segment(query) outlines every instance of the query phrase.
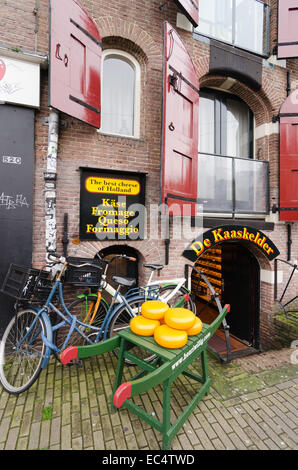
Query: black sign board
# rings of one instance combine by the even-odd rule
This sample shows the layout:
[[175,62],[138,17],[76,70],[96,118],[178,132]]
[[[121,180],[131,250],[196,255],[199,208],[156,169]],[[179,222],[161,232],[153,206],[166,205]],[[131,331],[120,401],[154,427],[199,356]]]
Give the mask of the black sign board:
[[184,257],[193,262],[207,250],[223,242],[243,242],[252,244],[256,247],[271,261],[279,255],[279,251],[273,242],[261,231],[251,227],[235,225],[225,226],[214,228],[205,232],[201,235],[188,246],[183,253]]
[[145,193],[146,173],[130,172],[101,169],[81,168],[80,216],[80,240],[140,240],[144,239],[145,221]]
[[[10,264],[11,263],[31,267],[32,261],[32,229],[33,195],[34,146],[34,110],[18,106],[0,105],[0,247],[0,289]],[[0,338],[4,328],[14,313],[14,299],[0,293]]]

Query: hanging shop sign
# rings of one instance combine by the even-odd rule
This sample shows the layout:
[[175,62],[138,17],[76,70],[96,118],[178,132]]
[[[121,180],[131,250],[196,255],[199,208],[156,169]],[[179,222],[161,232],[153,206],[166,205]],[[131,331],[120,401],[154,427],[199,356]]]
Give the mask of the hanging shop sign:
[[38,64],[10,58],[2,56],[4,57],[0,57],[0,101],[10,104],[15,104],[38,108],[40,104],[40,65]]
[[81,168],[80,216],[80,240],[140,240],[144,239],[145,221],[145,193],[146,173],[141,173],[99,169]]
[[215,247],[215,246],[224,242],[245,242],[255,246],[271,261],[279,255],[279,251],[273,242],[263,233],[259,230],[248,226],[233,225],[229,226],[223,226],[212,229],[202,234],[187,247],[183,253],[183,256],[193,262],[206,251],[210,248]]

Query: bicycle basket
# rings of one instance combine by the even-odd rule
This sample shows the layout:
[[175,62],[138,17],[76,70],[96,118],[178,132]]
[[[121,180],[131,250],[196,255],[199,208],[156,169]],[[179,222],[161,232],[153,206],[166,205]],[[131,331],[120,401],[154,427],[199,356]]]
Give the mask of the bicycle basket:
[[1,292],[18,300],[30,301],[34,296],[38,297],[38,289],[42,289],[47,288],[47,296],[50,291],[51,283],[49,276],[50,272],[11,264],[10,266],[2,286]]
[[90,264],[88,266],[80,267],[76,267],[68,265],[66,270],[65,277],[65,283],[77,286],[98,286],[100,282],[102,273],[102,264],[99,260],[93,259],[84,258],[76,257],[68,257],[67,260],[70,264],[79,265],[86,263]]
[[[32,302],[35,303],[36,300],[38,304],[39,303],[45,303],[47,299],[53,286],[53,282],[51,278],[49,276],[46,280],[46,278],[43,277],[38,279],[35,286]],[[53,296],[51,301],[54,302],[58,301],[59,296],[58,291],[57,289]]]

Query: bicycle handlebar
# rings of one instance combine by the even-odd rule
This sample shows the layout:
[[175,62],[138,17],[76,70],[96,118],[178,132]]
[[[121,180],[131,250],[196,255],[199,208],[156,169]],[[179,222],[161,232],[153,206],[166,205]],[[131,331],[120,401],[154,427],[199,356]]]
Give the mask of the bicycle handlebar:
[[52,252],[48,254],[48,259],[54,263],[58,264],[60,263],[64,263],[66,262],[66,258],[62,256],[55,252]]
[[[90,266],[95,267],[101,269],[101,267],[95,264],[89,263],[85,263],[78,265],[77,265],[67,262],[66,258],[62,256],[55,252],[53,252],[48,254],[48,259],[54,263],[57,264],[61,263],[64,264],[66,263],[70,266],[80,268],[86,266]],[[97,253],[97,257],[101,260],[99,261],[103,261],[107,264],[110,264],[114,259],[118,258],[122,258],[127,259],[131,261],[137,261],[137,259],[133,257],[130,257],[124,254],[116,255],[109,260],[106,260]]]
[[113,261],[118,258],[122,258],[126,259],[130,261],[136,262],[137,260],[136,258],[127,256],[128,255],[122,254],[117,255],[113,256],[110,260],[106,260],[100,257],[100,259],[106,263],[107,264],[111,264],[112,262]]

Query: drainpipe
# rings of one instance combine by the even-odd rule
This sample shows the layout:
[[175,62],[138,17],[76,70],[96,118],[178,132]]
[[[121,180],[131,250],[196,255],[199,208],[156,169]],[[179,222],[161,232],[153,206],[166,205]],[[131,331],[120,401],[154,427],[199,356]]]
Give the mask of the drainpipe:
[[44,174],[45,186],[45,219],[46,225],[45,229],[46,243],[46,261],[48,261],[48,255],[52,252],[56,252],[57,238],[56,215],[56,189],[57,167],[58,134],[59,130],[59,113],[51,108],[48,120],[48,125],[49,127],[48,136],[47,168]]
[[63,255],[66,259],[67,255],[67,247],[69,242],[68,235],[68,213],[65,213],[64,216],[64,234],[62,239],[63,251]]
[[293,224],[289,223],[287,225],[287,261],[291,261],[291,255],[292,237],[292,225]]
[[[291,223],[288,223],[287,226],[287,260],[290,261],[291,259],[291,254],[292,236],[292,227]],[[287,87],[286,92],[287,90],[287,96],[289,96],[291,91],[291,72],[289,71],[287,71]]]
[[33,12],[33,13],[35,17],[34,33],[35,37],[34,41],[35,43],[35,52],[37,52],[38,44],[38,31],[39,27],[38,22],[38,16],[39,4],[39,0],[35,0],[35,6]]
[[169,259],[170,239],[170,221],[168,203],[168,197],[166,197],[165,200],[165,225],[166,223],[165,232],[165,242],[164,240],[165,246],[165,265],[168,265],[169,263]]

